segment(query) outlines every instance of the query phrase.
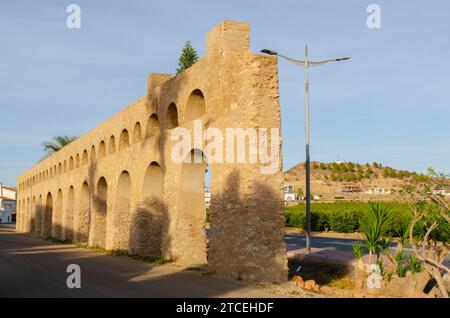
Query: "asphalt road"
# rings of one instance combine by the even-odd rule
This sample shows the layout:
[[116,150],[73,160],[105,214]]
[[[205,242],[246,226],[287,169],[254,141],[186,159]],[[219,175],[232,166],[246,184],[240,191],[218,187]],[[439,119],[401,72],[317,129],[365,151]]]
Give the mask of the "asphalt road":
[[[15,233],[13,226],[0,226],[0,298],[9,297],[190,297],[243,297],[247,298],[258,297],[276,297],[276,295],[268,293],[262,290],[250,288],[236,283],[179,270],[172,264],[157,266],[144,262],[124,257],[106,255],[67,245],[57,244],[41,239],[22,234]],[[66,272],[68,264],[78,264],[81,269],[81,289],[69,289],[66,284],[67,277],[71,274]]]
[[[360,241],[359,240],[342,238],[318,237],[312,237],[311,242],[311,247],[316,248],[328,248],[332,247],[337,251],[352,252],[352,245]],[[293,234],[285,236],[286,247],[288,252],[295,249],[305,248],[306,244],[306,240],[304,235]]]

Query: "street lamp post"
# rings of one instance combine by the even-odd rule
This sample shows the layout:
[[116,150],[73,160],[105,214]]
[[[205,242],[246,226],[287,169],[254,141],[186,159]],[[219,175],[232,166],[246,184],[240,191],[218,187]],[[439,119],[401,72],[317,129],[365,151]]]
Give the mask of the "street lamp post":
[[277,56],[283,58],[289,62],[305,67],[305,115],[306,145],[305,175],[306,205],[306,248],[308,255],[311,251],[311,211],[310,174],[310,140],[309,131],[310,133],[309,124],[309,84],[308,71],[309,67],[319,66],[325,64],[329,62],[336,62],[351,59],[348,57],[331,59],[327,60],[319,61],[309,61],[308,47],[309,46],[305,45],[305,60],[296,60],[280,54],[274,51],[266,49],[261,50],[261,52],[267,54]]

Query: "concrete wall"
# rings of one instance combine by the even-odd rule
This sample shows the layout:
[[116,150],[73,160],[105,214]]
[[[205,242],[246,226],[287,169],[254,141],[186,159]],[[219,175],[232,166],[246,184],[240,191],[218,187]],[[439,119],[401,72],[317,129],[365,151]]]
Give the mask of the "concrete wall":
[[[212,126],[224,132],[229,127],[247,128],[251,127],[280,128],[280,115],[276,59],[253,54],[249,50],[249,24],[224,21],[207,34],[207,54],[193,66],[176,77],[166,74],[150,74],[148,81],[148,92],[145,96],[64,148],[33,167],[18,178],[18,230],[100,246],[109,249],[123,249],[133,253],[166,257],[185,265],[207,264],[212,270],[237,278],[251,280],[284,281],[287,277],[286,249],[283,238],[284,223],[282,182],[281,139],[275,144],[279,161],[273,174],[260,174],[263,162],[223,163],[212,162],[200,151],[187,151],[184,156],[200,156],[200,163],[175,163],[171,155],[177,140],[173,140],[173,132],[182,127],[193,133],[195,122],[204,130]],[[210,235],[207,247],[205,232],[204,177],[206,166],[211,173]],[[204,150],[206,143],[192,145],[192,149]]]

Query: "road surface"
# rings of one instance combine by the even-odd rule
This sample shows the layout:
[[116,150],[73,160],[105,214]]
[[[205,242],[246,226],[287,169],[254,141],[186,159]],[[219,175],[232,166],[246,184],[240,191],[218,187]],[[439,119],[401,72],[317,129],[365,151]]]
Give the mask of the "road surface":
[[[41,239],[22,234],[15,233],[13,226],[0,226],[0,298],[9,297],[243,297],[247,298],[258,297],[277,297],[277,295],[231,282],[197,274],[181,271],[172,264],[157,266],[144,262],[124,257],[106,255],[68,245],[57,244]],[[71,274],[66,271],[68,264],[78,264],[81,269],[81,289],[69,289],[66,284],[67,277]]]

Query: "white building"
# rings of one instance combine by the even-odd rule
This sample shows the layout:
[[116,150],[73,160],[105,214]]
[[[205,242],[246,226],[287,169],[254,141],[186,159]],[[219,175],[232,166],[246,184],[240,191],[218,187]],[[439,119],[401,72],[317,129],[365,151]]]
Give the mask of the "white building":
[[205,202],[206,204],[210,204],[211,200],[211,193],[209,189],[210,188],[205,187]]
[[290,185],[286,185],[285,187],[284,185],[284,201],[287,202],[291,202],[298,201],[298,195],[294,192],[293,188],[294,187]]
[[0,223],[10,223],[14,221],[16,210],[16,189],[6,187],[0,184]]

